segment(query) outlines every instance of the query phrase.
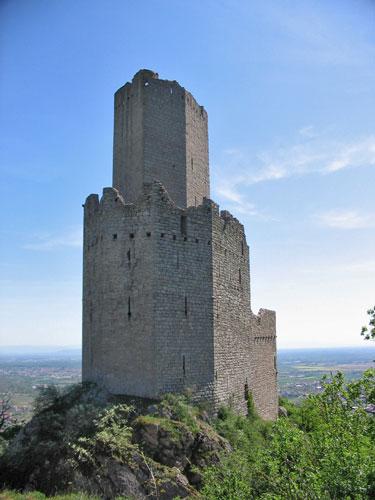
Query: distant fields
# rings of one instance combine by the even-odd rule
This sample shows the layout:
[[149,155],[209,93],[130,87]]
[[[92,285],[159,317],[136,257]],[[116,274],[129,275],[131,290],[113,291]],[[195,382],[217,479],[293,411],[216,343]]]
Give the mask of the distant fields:
[[278,350],[278,373],[279,389],[280,395],[290,399],[297,404],[308,394],[314,394],[321,391],[321,385],[320,381],[323,375],[335,374],[340,370],[348,380],[352,381],[360,378],[367,369],[375,366],[373,362],[375,358],[375,346],[372,344],[368,344],[363,347],[346,348]]
[[[13,393],[13,419],[29,419],[32,413],[33,401],[39,387],[51,384],[62,386],[70,385],[79,381],[81,377],[81,349],[53,349],[1,348],[0,353],[0,394],[9,391]],[[323,375],[342,371],[348,380],[354,380],[360,378],[365,370],[375,365],[372,361],[375,357],[375,345],[368,344],[363,347],[328,349],[308,349],[278,350],[278,368],[279,390],[281,396],[287,397],[298,404],[306,394],[321,392],[320,380]]]

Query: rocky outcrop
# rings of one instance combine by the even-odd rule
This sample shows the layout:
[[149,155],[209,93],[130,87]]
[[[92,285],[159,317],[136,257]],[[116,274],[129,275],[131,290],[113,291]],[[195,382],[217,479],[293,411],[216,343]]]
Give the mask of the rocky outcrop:
[[168,396],[157,404],[140,398],[116,401],[109,395],[98,393],[91,387],[75,387],[68,393],[60,395],[52,391],[44,396],[33,419],[25,426],[0,459],[0,486],[4,485],[23,491],[41,491],[47,495],[79,491],[95,495],[108,500],[120,496],[130,499],[151,499],[170,500],[176,497],[185,498],[199,498],[199,490],[202,485],[201,469],[219,461],[222,454],[231,450],[226,440],[219,436],[208,423],[208,417],[206,413],[190,406],[182,396]]

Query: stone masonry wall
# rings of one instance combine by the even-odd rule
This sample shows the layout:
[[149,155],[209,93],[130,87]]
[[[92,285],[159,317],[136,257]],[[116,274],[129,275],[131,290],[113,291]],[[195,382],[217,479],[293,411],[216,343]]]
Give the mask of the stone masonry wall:
[[193,96],[176,82],[158,79],[157,74],[147,70],[141,70],[134,76],[132,83],[128,83],[115,93],[115,120],[113,170],[113,185],[124,197],[127,203],[134,203],[142,191],[143,184],[155,180],[161,182],[176,205],[184,208],[191,205],[196,206],[202,203],[204,197],[209,197],[208,135],[207,128],[207,114],[203,107],[198,105]]
[[255,408],[262,417],[269,420],[273,420],[277,418],[278,412],[277,370],[276,347],[276,316],[274,311],[260,309],[258,315],[251,314],[252,346],[251,352],[252,366],[250,381],[250,386],[252,391]]
[[210,198],[209,164],[208,147],[208,118],[205,109],[197,103],[193,96],[189,92],[185,91],[186,123],[186,162],[187,196],[187,206],[197,206],[201,204],[204,198]]
[[259,318],[250,312],[249,253],[242,225],[227,212],[219,212],[218,206],[206,198],[201,206],[182,209],[173,204],[161,183],[153,182],[146,185],[136,204],[126,204],[115,188],[105,188],[100,203],[96,194],[89,196],[85,203],[84,280],[83,320],[84,328],[83,379],[98,382],[114,393],[136,395],[153,398],[167,392],[193,392],[195,399],[210,399],[217,409],[221,404],[229,404],[238,412],[246,414],[248,394],[252,391],[256,408],[264,418],[275,418],[277,408],[277,391],[276,387],[274,313],[264,310]]
[[252,314],[250,304],[250,280],[249,249],[247,245],[243,226],[228,211],[222,211],[219,217],[218,208],[213,217],[213,287],[214,307],[215,401],[216,408],[222,404],[229,405],[239,413],[246,414],[249,395],[251,391],[256,410],[266,419],[276,419],[278,407],[276,360],[275,312],[261,309],[259,316]]
[[133,394],[151,398],[156,392],[156,373],[155,342],[152,319],[153,303],[152,291],[149,284],[153,274],[152,250],[146,231],[149,226],[149,217],[146,203],[142,203],[138,206],[125,204],[118,191],[112,188],[105,188],[100,204],[97,195],[89,196],[85,204],[83,323],[83,380],[98,382],[114,393]]
[[249,254],[244,233],[243,226],[227,212],[222,212],[220,217],[218,213],[213,222],[213,261],[214,277],[213,282],[214,308],[215,373],[216,383],[216,399],[217,405],[223,404],[230,405],[238,412],[246,414],[247,410],[246,384],[249,388],[251,369],[250,301],[250,291]]
[[100,205],[96,194],[89,196],[85,205],[83,332],[83,379],[101,383],[114,393],[154,397],[167,392],[182,392],[193,389],[196,398],[212,399],[214,379],[213,374],[212,293],[211,202],[207,201],[199,207],[183,210],[175,206],[160,183],[154,182],[146,185],[136,204],[126,204],[115,188],[105,188]]

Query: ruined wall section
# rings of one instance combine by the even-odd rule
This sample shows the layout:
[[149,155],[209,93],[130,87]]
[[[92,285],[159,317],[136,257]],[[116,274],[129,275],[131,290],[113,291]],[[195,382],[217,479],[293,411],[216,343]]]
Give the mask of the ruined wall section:
[[255,409],[264,419],[271,420],[275,420],[278,415],[277,367],[276,350],[276,316],[274,311],[264,309],[260,309],[258,315],[251,314],[252,346],[252,370],[250,382]]
[[149,285],[153,272],[151,243],[147,235],[147,230],[153,226],[150,220],[150,211],[147,200],[142,200],[138,206],[125,204],[118,191],[112,188],[105,188],[100,203],[96,194],[89,196],[85,204],[84,267],[83,311],[83,380],[96,382],[105,386],[111,393],[128,394],[135,394],[146,397],[152,397],[156,390],[156,379],[155,340],[153,334],[153,310],[152,291]]
[[187,206],[197,206],[202,204],[204,198],[210,198],[209,163],[208,140],[208,117],[204,107],[199,105],[194,98],[189,92],[185,91],[186,119],[186,163]]
[[213,272],[215,367],[216,390],[215,399],[216,406],[223,404],[229,405],[236,411],[243,414],[247,414],[247,402],[251,380],[252,368],[250,322],[250,286],[249,251],[246,241],[243,226],[229,212],[223,211],[213,219]]

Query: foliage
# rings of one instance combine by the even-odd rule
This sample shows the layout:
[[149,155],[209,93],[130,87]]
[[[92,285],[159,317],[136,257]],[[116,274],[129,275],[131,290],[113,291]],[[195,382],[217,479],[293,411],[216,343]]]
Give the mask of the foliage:
[[132,430],[128,425],[129,416],[134,412],[134,407],[121,404],[105,409],[94,422],[95,431],[92,436],[87,437],[83,436],[79,437],[77,444],[71,444],[78,464],[84,467],[94,468],[98,465],[96,461],[96,457],[101,456],[108,456],[123,464],[128,459],[135,447],[131,444]]
[[90,437],[95,431],[95,419],[100,413],[102,408],[85,397],[90,388],[84,385],[78,384],[68,389],[60,390],[53,386],[43,389],[35,400],[35,416],[30,423],[22,429],[16,439],[16,445],[8,446],[0,458],[0,482],[15,488],[21,488],[25,486],[24,481],[32,475],[34,484],[45,493],[50,494],[65,487],[71,480],[76,466],[74,462],[73,444],[78,442],[78,438],[82,436]]
[[169,393],[164,395],[161,399],[160,406],[170,410],[172,418],[177,421],[181,422],[185,424],[193,430],[197,430],[197,423],[196,418],[198,411],[197,407],[192,406],[191,401],[189,401],[189,397],[184,395],[178,394],[171,394]]
[[[300,408],[292,407],[292,416],[280,419],[272,426],[272,434],[264,440],[265,446],[250,446],[248,433],[243,432],[243,424],[226,410],[221,410],[218,430],[225,433],[236,449],[234,454],[216,466],[204,471],[205,485],[202,491],[203,498],[213,500],[242,498],[270,500],[283,499],[298,500],[369,499],[375,497],[375,458],[373,453],[375,437],[375,427],[374,418],[365,411],[364,406],[374,401],[375,389],[375,371],[371,369],[357,382],[347,383],[341,373],[321,381],[324,388],[322,394],[309,396]],[[240,437],[240,429],[243,433],[243,440]],[[220,424],[220,419],[227,425]]]
[[374,340],[375,338],[375,306],[372,308],[368,309],[367,313],[370,317],[369,326],[363,326],[362,328],[361,335],[364,336],[365,340],[369,340],[370,339]]
[[271,423],[262,420],[256,412],[252,409],[247,418],[243,416],[235,413],[227,407],[221,407],[218,413],[218,417],[215,423],[215,428],[218,433],[229,441],[230,444],[235,448],[245,449],[249,451],[259,447],[263,447],[267,442],[271,428]]

